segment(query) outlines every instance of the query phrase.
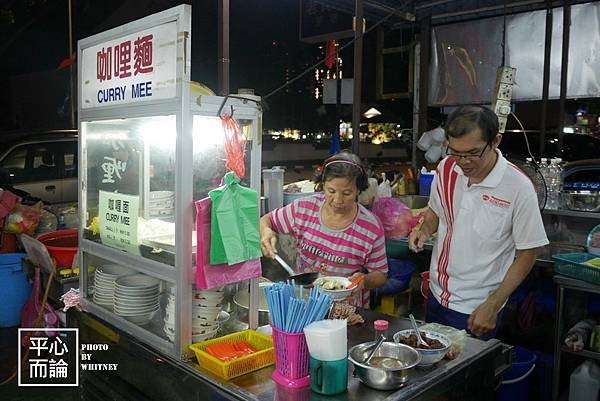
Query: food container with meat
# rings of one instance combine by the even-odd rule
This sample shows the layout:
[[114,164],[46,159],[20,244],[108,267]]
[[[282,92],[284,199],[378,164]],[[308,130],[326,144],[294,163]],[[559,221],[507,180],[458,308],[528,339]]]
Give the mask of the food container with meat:
[[443,359],[450,349],[452,344],[450,339],[446,336],[432,331],[424,330],[419,330],[422,338],[431,348],[425,348],[417,343],[417,338],[414,329],[406,329],[398,332],[394,334],[393,339],[395,342],[404,344],[416,349],[421,356],[422,357],[419,366],[428,366],[436,363]]

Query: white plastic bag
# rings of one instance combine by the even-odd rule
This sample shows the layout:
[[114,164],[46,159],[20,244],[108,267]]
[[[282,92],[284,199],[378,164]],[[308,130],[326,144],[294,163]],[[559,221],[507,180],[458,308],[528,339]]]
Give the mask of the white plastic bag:
[[390,197],[392,196],[391,185],[389,180],[387,180],[385,174],[383,174],[383,181],[379,184],[376,198],[378,199],[386,197]]
[[446,356],[446,358],[451,359],[455,359],[461,352],[464,347],[466,340],[467,334],[465,330],[460,330],[453,327],[443,325],[436,323],[428,323],[420,327],[420,329],[432,331],[446,336],[450,339],[452,343],[451,347]]

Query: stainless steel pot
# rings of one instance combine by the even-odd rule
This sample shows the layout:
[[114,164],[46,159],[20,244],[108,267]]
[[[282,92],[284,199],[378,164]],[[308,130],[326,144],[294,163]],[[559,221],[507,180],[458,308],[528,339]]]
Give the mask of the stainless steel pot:
[[[248,287],[241,287],[236,293],[233,298],[233,301],[236,306],[238,319],[242,321],[248,322],[249,296],[249,292]],[[259,324],[260,326],[269,324],[269,312],[267,304],[263,290],[259,290]]]
[[571,210],[589,212],[600,212],[600,191],[583,191],[565,191],[561,192],[562,205]]
[[[354,364],[355,370],[355,375],[365,384],[370,387],[380,390],[389,390],[396,389],[400,387],[409,380],[413,368],[420,363],[421,357],[416,350],[406,345],[392,342],[384,342],[377,351],[368,366],[362,362],[367,358],[375,342],[370,342],[357,345],[350,349],[349,354],[349,360]],[[398,361],[394,367],[379,367],[373,366],[377,357],[382,358],[392,358]]]

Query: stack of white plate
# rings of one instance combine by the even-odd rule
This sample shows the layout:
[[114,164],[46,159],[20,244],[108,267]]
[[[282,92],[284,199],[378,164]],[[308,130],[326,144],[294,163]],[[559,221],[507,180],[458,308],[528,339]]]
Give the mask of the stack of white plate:
[[149,323],[159,308],[159,301],[160,281],[144,274],[139,273],[121,277],[116,280],[114,287],[114,310],[116,314],[137,324],[141,325]]
[[115,280],[122,276],[133,273],[130,269],[116,264],[110,264],[108,265],[101,266],[96,269],[94,281],[94,289],[93,300],[95,303],[112,309],[114,301],[114,292]]
[[[193,294],[192,317],[192,342],[200,342],[215,337],[220,325],[229,319],[229,314],[222,310],[222,305],[224,296],[224,292],[221,289],[217,290],[194,290]],[[174,342],[175,326],[175,298],[173,293],[170,292],[165,312],[164,331],[168,338]]]
[[149,214],[150,218],[157,218],[161,219],[168,218],[172,218],[174,215],[175,195],[173,191],[150,191],[149,208]]

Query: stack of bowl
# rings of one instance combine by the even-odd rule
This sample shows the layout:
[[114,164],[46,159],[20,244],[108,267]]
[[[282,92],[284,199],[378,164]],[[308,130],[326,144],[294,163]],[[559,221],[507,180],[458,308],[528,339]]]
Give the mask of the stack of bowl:
[[174,218],[174,213],[175,195],[173,191],[150,191],[149,210],[149,214],[150,218],[155,218],[167,220]]
[[220,290],[194,290],[193,300],[192,323],[192,338],[193,342],[200,342],[215,337],[219,328],[219,319],[223,306],[224,291]]
[[[200,342],[215,337],[220,326],[229,318],[229,314],[222,310],[223,304],[224,293],[222,289],[216,290],[193,290],[192,320],[192,342]],[[175,330],[175,296],[174,290],[171,286],[168,296],[168,301],[165,309],[164,330],[167,337],[174,342]]]
[[134,323],[141,325],[149,323],[159,308],[159,300],[160,282],[158,279],[139,273],[120,277],[115,281],[114,290],[114,310],[116,314]]
[[108,264],[97,268],[95,273],[93,301],[97,304],[103,306],[112,310],[114,302],[114,296],[115,280],[122,276],[133,273],[131,270],[122,266],[114,264]]

